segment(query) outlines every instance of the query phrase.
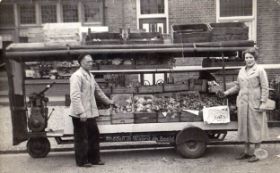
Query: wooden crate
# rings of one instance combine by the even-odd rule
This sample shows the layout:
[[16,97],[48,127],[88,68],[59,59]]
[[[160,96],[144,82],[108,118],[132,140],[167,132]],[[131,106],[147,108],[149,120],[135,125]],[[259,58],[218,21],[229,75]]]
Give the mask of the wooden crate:
[[205,24],[184,24],[182,25],[172,25],[172,39],[173,43],[187,43],[204,42],[209,42],[211,37],[211,34],[207,25]]
[[182,111],[180,115],[180,121],[183,122],[194,122],[203,121],[203,115],[202,117],[201,113],[198,115],[195,114],[187,111]]
[[184,91],[189,90],[189,86],[188,83],[183,83],[185,84],[164,84],[163,86],[163,90],[168,92],[169,91]]
[[134,115],[134,122],[135,124],[142,123],[156,123],[157,121],[157,113],[155,112],[135,112]]
[[158,123],[174,122],[179,122],[180,118],[180,113],[178,112],[170,113],[166,113],[166,114],[163,112],[158,112]]
[[189,90],[197,91],[202,92],[206,92],[208,88],[208,84],[207,80],[201,79],[190,79],[188,80],[189,86]]
[[228,22],[226,23],[210,23],[210,27],[212,28],[211,33],[211,41],[217,42],[218,41],[223,41],[242,40],[248,40],[248,37],[249,29],[244,23],[240,22]]
[[161,85],[155,85],[151,86],[141,86],[137,88],[137,92],[140,93],[144,93],[142,94],[147,93],[158,93],[163,92],[163,86]]
[[134,121],[134,114],[131,112],[127,113],[129,112],[122,112],[114,113],[113,111],[112,116],[112,124],[130,124],[132,123],[133,125]]
[[112,88],[112,93],[115,94],[130,94],[138,92],[137,91],[135,87],[128,87],[130,88],[126,87],[119,87],[117,88]]

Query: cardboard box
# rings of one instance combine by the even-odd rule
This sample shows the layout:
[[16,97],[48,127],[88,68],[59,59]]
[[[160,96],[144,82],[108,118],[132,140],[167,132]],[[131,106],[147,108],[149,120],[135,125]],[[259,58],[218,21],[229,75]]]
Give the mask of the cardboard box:
[[228,123],[230,122],[230,118],[229,107],[226,105],[222,106],[218,106],[206,108],[203,109],[203,119],[205,123],[210,124],[219,124]]

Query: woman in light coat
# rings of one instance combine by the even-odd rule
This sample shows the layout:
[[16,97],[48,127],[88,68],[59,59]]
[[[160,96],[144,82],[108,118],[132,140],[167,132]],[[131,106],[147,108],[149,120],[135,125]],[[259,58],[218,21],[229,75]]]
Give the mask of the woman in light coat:
[[[268,129],[266,121],[265,106],[265,102],[267,101],[269,93],[269,87],[268,82],[267,75],[264,69],[256,64],[256,60],[258,56],[256,48],[250,48],[243,52],[246,64],[245,67],[241,68],[238,75],[237,81],[235,86],[220,94],[223,96],[227,96],[239,92],[236,103],[238,111],[238,134],[239,140],[244,141],[245,145],[244,153],[241,153],[236,159],[240,160],[243,159],[249,159],[248,162],[254,162],[260,160],[253,154],[255,150],[259,148],[262,141],[268,135]],[[253,151],[250,152],[250,144],[253,144]]]

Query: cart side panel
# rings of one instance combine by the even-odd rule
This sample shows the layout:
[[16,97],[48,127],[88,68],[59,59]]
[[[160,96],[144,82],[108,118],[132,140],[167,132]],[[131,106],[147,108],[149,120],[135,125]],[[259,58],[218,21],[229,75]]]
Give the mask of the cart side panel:
[[16,145],[26,140],[27,140],[27,116],[25,100],[24,93],[24,76],[23,63],[12,60],[7,60],[9,59],[5,58],[8,77],[9,87],[9,97],[11,113],[12,126],[13,140],[13,145]]

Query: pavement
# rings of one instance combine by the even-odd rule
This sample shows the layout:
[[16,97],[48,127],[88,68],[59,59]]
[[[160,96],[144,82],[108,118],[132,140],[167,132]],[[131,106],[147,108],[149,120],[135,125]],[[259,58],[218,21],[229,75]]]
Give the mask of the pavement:
[[46,158],[38,159],[34,159],[25,154],[0,154],[0,172],[3,173],[50,173],[90,173],[132,173],[195,173],[278,173],[280,169],[280,157],[275,155],[280,152],[280,147],[277,143],[272,145],[264,145],[263,147],[268,151],[269,155],[266,159],[253,163],[248,163],[247,160],[235,160],[234,157],[242,151],[242,146],[238,145],[222,146],[210,146],[203,157],[196,159],[184,159],[177,154],[174,149],[167,148],[163,149],[117,150],[110,151],[106,150],[101,152],[102,159],[106,164],[102,166],[94,166],[90,168],[84,168],[76,167],[73,152],[51,152]]

